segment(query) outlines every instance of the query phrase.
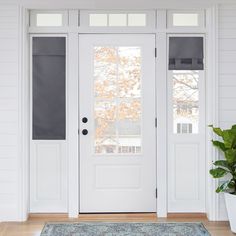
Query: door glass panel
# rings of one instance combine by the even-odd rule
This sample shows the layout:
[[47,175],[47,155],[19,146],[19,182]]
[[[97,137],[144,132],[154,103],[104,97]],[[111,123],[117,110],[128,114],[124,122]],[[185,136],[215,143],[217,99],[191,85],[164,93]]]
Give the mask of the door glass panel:
[[119,47],[119,51],[118,78],[118,89],[119,95],[117,96],[124,98],[140,98],[141,96],[141,53],[140,48],[134,47]]
[[141,99],[141,51],[140,47],[98,47],[94,47],[94,95],[95,129],[95,139],[94,143],[95,147],[95,153],[141,153],[141,118],[142,114]]
[[199,87],[198,89],[199,81],[199,71],[189,71],[173,71],[173,119],[174,133],[198,133],[199,117]]

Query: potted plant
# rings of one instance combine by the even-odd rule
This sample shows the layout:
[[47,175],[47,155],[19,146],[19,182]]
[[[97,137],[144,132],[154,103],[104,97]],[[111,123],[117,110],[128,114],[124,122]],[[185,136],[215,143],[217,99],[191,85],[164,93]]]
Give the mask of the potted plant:
[[222,178],[222,183],[220,180],[220,183],[216,190],[217,193],[224,192],[224,193],[228,215],[232,232],[236,233],[236,125],[232,125],[231,129],[223,130],[219,128],[214,127],[211,125],[210,127],[212,128],[214,133],[215,133],[220,137],[220,141],[216,140],[212,140],[213,145],[221,151],[224,155],[224,159],[218,160],[213,163],[214,167],[210,170],[210,174],[215,178]]

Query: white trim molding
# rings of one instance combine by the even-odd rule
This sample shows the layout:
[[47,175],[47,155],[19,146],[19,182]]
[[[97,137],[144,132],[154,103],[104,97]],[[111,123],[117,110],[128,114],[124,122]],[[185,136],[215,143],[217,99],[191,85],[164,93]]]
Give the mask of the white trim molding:
[[167,217],[167,211],[168,213],[167,205],[167,201],[168,197],[167,192],[167,176],[168,172],[167,167],[167,105],[166,107],[167,101],[167,47],[167,35],[165,31],[166,29],[166,10],[162,10],[157,12],[157,25],[163,32],[158,33],[156,37],[157,56],[156,61],[156,102],[157,124],[157,185],[157,217]]
[[28,219],[29,207],[29,134],[30,136],[29,128],[30,130],[29,123],[29,111],[30,107],[29,82],[29,36],[27,31],[29,26],[29,20],[28,22],[29,16],[28,12],[25,8],[21,7],[19,9],[20,13],[19,18],[19,68],[20,81],[19,90],[19,109],[20,113],[19,120],[20,134],[21,160],[21,164],[19,161],[19,168],[20,172],[19,177],[19,220],[24,221]]
[[[77,31],[71,31],[68,35],[68,61],[67,59],[68,67],[67,65],[68,71],[68,93],[67,97],[68,101],[68,154],[68,175],[68,213],[69,217],[73,218],[78,217],[79,213],[79,137],[78,133],[79,127],[79,113],[78,100],[79,82],[78,84],[79,76],[79,54],[78,56],[79,48],[79,40]],[[75,10],[71,10],[69,13],[69,21],[72,27],[78,25],[78,12]]]
[[[207,69],[206,92],[206,124],[210,125],[219,126],[219,118],[218,83],[218,5],[216,5],[211,8],[207,9],[206,27],[208,32],[206,37],[207,43],[206,52],[207,56],[206,61]],[[212,165],[212,162],[218,159],[218,152],[214,149],[210,140],[214,137],[211,130],[206,126],[206,172],[207,182],[206,186],[207,196],[206,194],[207,202],[207,213],[208,219],[214,221],[219,220],[218,212],[219,210],[219,196],[215,192],[217,181],[213,180],[209,174],[209,170]]]

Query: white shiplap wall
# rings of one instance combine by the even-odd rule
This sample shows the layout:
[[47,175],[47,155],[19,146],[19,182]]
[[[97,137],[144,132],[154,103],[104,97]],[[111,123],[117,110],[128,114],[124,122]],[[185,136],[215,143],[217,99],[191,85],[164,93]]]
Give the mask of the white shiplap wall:
[[19,143],[19,87],[19,61],[18,53],[19,35],[18,33],[19,29],[18,25],[19,9],[16,5],[0,5],[0,221],[7,220],[17,220],[19,216],[19,183],[18,185],[19,170],[18,166],[19,160],[19,154],[20,152],[18,143]]
[[[236,124],[236,4],[225,4],[219,6],[219,115],[220,127],[224,128],[228,128],[232,126],[232,124]],[[223,220],[227,219],[227,213],[225,208],[225,204],[224,200],[223,195],[220,195],[219,215],[219,219]]]

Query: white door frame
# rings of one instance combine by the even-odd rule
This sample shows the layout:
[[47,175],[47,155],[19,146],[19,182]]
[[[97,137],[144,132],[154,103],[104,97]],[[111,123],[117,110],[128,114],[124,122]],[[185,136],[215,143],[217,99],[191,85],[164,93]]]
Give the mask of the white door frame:
[[[21,62],[19,70],[20,81],[19,84],[20,89],[19,98],[21,110],[20,118],[19,122],[20,126],[19,132],[22,134],[20,160],[18,167],[20,171],[19,178],[19,220],[23,221],[27,219],[29,212],[28,208],[29,204],[29,125],[27,121],[30,114],[28,101],[29,97],[29,80],[25,79],[29,77],[29,69],[28,62],[29,58],[28,45],[28,32],[34,33],[41,33],[38,29],[31,29],[28,31],[28,9],[32,9],[32,6],[25,6],[19,8],[20,14],[20,35],[19,50]],[[157,100],[157,114],[163,114],[163,116],[158,118],[157,141],[157,157],[157,184],[158,190],[157,207],[158,205],[157,213],[159,217],[167,217],[167,169],[166,152],[167,148],[166,129],[167,121],[166,123],[167,113],[162,98],[166,98],[167,94],[166,85],[167,59],[167,33],[177,33],[171,32],[166,28],[166,17],[165,19],[166,10],[158,10],[158,28],[150,30],[149,33],[156,32],[157,48],[157,56],[156,69],[157,73],[156,77],[160,82],[159,86],[157,85],[156,93],[160,94],[161,98]],[[207,80],[206,93],[207,124],[209,123],[218,124],[218,88],[217,53],[218,49],[217,36],[217,15],[218,7],[217,5],[207,9],[207,28],[197,33],[206,33],[206,41],[207,57],[206,59],[208,67],[206,73]],[[79,165],[78,158],[78,116],[69,116],[69,123],[68,132],[70,161],[69,162],[69,184],[68,211],[69,217],[77,217],[79,213],[79,206],[78,201],[79,197],[78,174]],[[78,66],[78,48],[70,45],[78,45],[78,33],[84,33],[76,26],[77,18],[77,10],[70,10],[74,27],[61,29],[58,33],[67,33],[69,45],[69,63],[71,59]],[[210,220],[218,220],[218,197],[214,194],[215,182],[209,177],[206,184],[207,188],[207,213]],[[77,99],[76,93],[78,90],[78,68],[68,66],[68,89],[75,91],[68,97],[69,113],[78,110],[78,106],[72,103]],[[212,160],[216,159],[217,155],[212,147],[210,142],[207,141],[207,167],[211,165]],[[213,135],[206,129],[207,140]],[[41,6],[34,5],[34,9],[41,8]],[[184,33],[196,33],[192,31],[185,31]],[[157,59],[162,58],[162,60]],[[162,68],[162,70],[157,69]]]
[[[44,200],[43,203],[44,207],[38,207],[40,201],[42,202],[42,200],[38,201],[36,186],[37,188],[37,181],[38,182],[35,168],[37,161],[37,150],[42,146],[53,147],[55,148],[57,146],[60,153],[59,156],[60,161],[57,163],[61,165],[60,172],[62,176],[60,183],[63,190],[63,188],[68,191],[68,164],[67,160],[68,146],[68,132],[66,132],[66,136],[64,140],[34,140],[32,134],[33,133],[32,128],[33,124],[32,115],[30,115],[29,121],[30,127],[29,126],[30,136],[30,168],[32,168],[33,172],[30,171],[30,209],[32,213],[37,212],[48,212],[49,210],[60,213],[65,211],[68,198],[67,194],[60,193],[61,199],[57,201],[57,200],[54,201],[55,205],[54,207],[51,201],[51,199],[47,204]],[[69,92],[68,87],[68,58],[65,58],[65,88],[66,100],[65,104],[66,120],[65,125],[67,130],[69,125],[68,118],[69,111],[68,108],[69,103],[68,96]],[[30,54],[33,55],[33,38],[38,37],[60,37],[65,38],[65,49],[67,54],[68,48],[68,39],[66,34],[49,34],[30,34]],[[30,96],[30,114],[33,114],[33,66],[33,60],[31,55],[30,61]]]

